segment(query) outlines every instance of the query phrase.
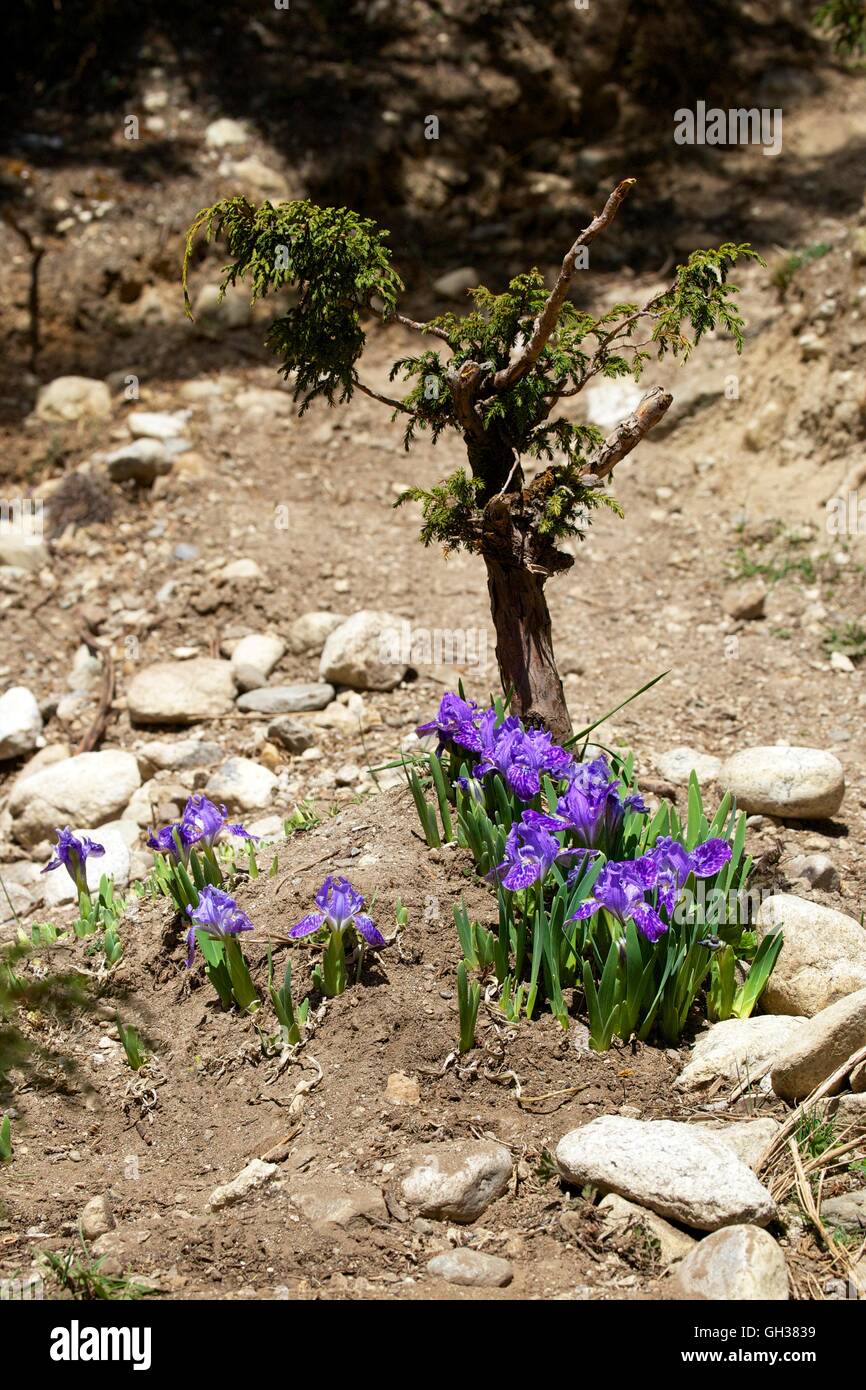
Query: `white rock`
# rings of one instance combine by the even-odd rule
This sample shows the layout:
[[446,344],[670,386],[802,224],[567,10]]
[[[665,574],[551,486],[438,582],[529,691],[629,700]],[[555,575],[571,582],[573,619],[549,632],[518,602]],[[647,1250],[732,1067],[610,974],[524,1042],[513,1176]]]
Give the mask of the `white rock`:
[[155,664],[145,668],[134,677],[127,691],[127,702],[131,721],[144,724],[184,724],[217,718],[232,711],[234,702],[235,686],[230,662],[213,658],[196,658],[179,663],[169,662]]
[[321,611],[313,611],[303,614],[293,622],[289,630],[289,646],[293,653],[300,654],[306,652],[320,653],[329,635],[347,620],[345,615]]
[[234,648],[231,658],[231,666],[238,688],[246,691],[264,686],[271,672],[285,653],[286,645],[282,638],[272,634],[249,634],[240,640]]
[[499,1257],[466,1248],[459,1248],[435,1256],[427,1262],[427,1269],[430,1274],[458,1286],[490,1288],[507,1286],[513,1280],[513,1269],[508,1261]]
[[200,336],[208,337],[219,333],[222,329],[235,330],[247,327],[251,321],[252,312],[248,297],[240,290],[229,290],[221,299],[217,285],[206,285],[200,290],[194,302],[193,313],[196,333]]
[[290,196],[290,188],[288,180],[285,175],[273,169],[257,156],[253,155],[240,161],[236,161],[231,164],[229,173],[233,186],[258,201],[268,200],[274,203],[288,200]]
[[599,1204],[598,1211],[604,1214],[604,1236],[620,1238],[644,1234],[657,1248],[660,1265],[665,1268],[683,1258],[695,1247],[695,1239],[666,1221],[655,1213],[622,1198],[614,1193],[608,1193]]
[[661,777],[676,785],[688,785],[691,773],[694,770],[700,784],[716,780],[722,765],[721,759],[686,746],[679,746],[655,757],[655,765]]
[[466,297],[466,292],[479,285],[481,279],[475,269],[467,266],[457,268],[438,277],[433,284],[434,291],[437,295],[450,299],[462,299]]
[[31,691],[23,686],[13,686],[0,697],[0,761],[20,757],[33,751],[38,746],[42,733],[43,723],[39,707]]
[[849,656],[839,651],[833,651],[830,657],[830,665],[832,669],[848,674],[854,673],[856,670],[855,664]]
[[845,791],[844,769],[838,759],[826,751],[802,747],[765,746],[742,750],[724,761],[719,776],[719,782],[736,796],[739,810],[796,819],[819,819],[833,816],[840,807]]
[[40,419],[53,422],[72,422],[84,418],[103,418],[111,414],[111,395],[108,386],[100,380],[76,376],[64,376],[55,379],[39,391],[34,414]]
[[83,1208],[79,1220],[82,1234],[87,1241],[95,1240],[114,1228],[116,1224],[112,1211],[110,1201],[107,1195],[99,1195],[90,1199]]
[[698,1123],[695,1127],[699,1130],[714,1135],[724,1143],[745,1163],[754,1170],[768,1147],[776,1138],[781,1128],[781,1123],[770,1115],[749,1120],[737,1121],[711,1120]]
[[230,118],[220,118],[207,125],[205,132],[205,143],[212,148],[222,148],[227,146],[247,144],[250,138],[247,128],[241,123]]
[[101,683],[103,672],[103,664],[100,658],[92,654],[87,645],[82,643],[76,650],[71,671],[66,683],[70,690],[77,693],[81,693],[93,690]]
[[229,563],[218,572],[218,578],[227,583],[241,583],[257,581],[263,578],[263,573],[257,562],[249,558],[244,557]]
[[866,987],[840,999],[811,1018],[788,1049],[777,1058],[771,1074],[772,1086],[776,1094],[792,1103],[801,1101],[820,1085],[852,1055],[866,1046]]
[[764,1226],[776,1215],[773,1199],[745,1163],[715,1136],[675,1121],[646,1121],[606,1114],[565,1135],[557,1145],[555,1158],[564,1180],[579,1187],[589,1184],[604,1192],[612,1191],[667,1218],[697,1229],[710,1230],[748,1220]]
[[[108,825],[97,830],[74,828],[74,833],[78,836],[85,835],[106,850],[103,856],[90,856],[85,865],[88,888],[93,892],[97,890],[103,873],[112,879],[116,887],[121,888],[128,884],[130,872],[130,853],[128,845],[122,833]],[[45,875],[45,906],[49,909],[64,903],[77,903],[77,895],[73,882],[66,870],[61,867]]]
[[54,829],[70,824],[101,825],[119,816],[142,781],[135,756],[123,751],[113,749],[81,754],[43,768],[16,782],[10,797],[9,808],[13,818],[12,836],[22,845],[33,845],[51,835]]
[[512,1163],[511,1152],[504,1146],[488,1141],[454,1141],[435,1146],[418,1154],[415,1162],[402,1183],[401,1192],[404,1203],[423,1216],[463,1223],[473,1222],[497,1198],[505,1192],[511,1177]]
[[588,422],[608,432],[633,413],[645,393],[643,389],[629,380],[621,379],[604,379],[588,386],[581,396],[586,405]]
[[206,787],[206,795],[217,802],[223,802],[231,809],[245,811],[267,807],[271,801],[278,784],[278,778],[265,767],[251,759],[236,757],[230,759],[210,777]]
[[266,1162],[258,1158],[253,1158],[237,1176],[229,1182],[219,1186],[211,1192],[208,1203],[211,1209],[216,1210],[235,1203],[253,1191],[263,1186],[273,1178],[279,1170],[277,1164]]
[[[35,573],[50,563],[47,548],[40,534],[28,524],[27,526],[0,523],[0,565],[9,567],[29,573]],[[34,517],[34,526],[39,524]]]
[[774,1013],[812,1016],[847,995],[866,987],[866,932],[859,922],[836,910],[791,894],[775,894],[762,902],[755,918],[755,928],[759,939],[781,927],[785,940],[778,961],[761,998],[761,1007]]
[[707,1086],[720,1078],[732,1085],[762,1076],[771,1062],[796,1036],[805,1022],[805,1018],[770,1015],[760,1015],[744,1019],[731,1019],[716,1023],[697,1037],[689,1062],[674,1084],[679,1089],[689,1089]]
[[134,411],[127,416],[127,423],[133,436],[144,437],[164,442],[182,435],[191,413],[188,409],[176,412],[160,412]]
[[359,690],[390,690],[397,686],[406,674],[408,667],[403,639],[405,620],[387,612],[368,610],[360,610],[328,635],[320,660],[320,677],[335,685],[344,685]]
[[787,1269],[783,1252],[769,1233],[755,1225],[739,1224],[713,1233],[701,1240],[694,1249],[676,1268],[673,1274],[671,1288],[677,1298],[724,1303],[730,1301],[786,1301],[789,1296]]
[[105,465],[110,479],[115,482],[134,481],[142,485],[151,484],[158,477],[167,474],[171,469],[172,463],[161,440],[157,438],[142,437],[124,445],[106,456]]

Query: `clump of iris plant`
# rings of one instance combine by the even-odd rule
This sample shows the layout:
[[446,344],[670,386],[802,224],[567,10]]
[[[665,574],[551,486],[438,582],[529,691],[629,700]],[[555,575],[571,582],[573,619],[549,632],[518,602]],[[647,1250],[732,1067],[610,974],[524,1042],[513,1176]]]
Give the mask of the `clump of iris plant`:
[[180,912],[186,912],[197,905],[201,891],[207,885],[220,888],[224,886],[224,875],[216,849],[226,835],[241,839],[251,845],[258,840],[239,824],[229,822],[226,806],[218,806],[201,793],[189,797],[180,819],[158,830],[151,830],[146,843],[157,852],[154,873],[154,881],[157,891],[172,899]]
[[388,944],[369,915],[364,912],[365,900],[346,878],[328,875],[315,895],[318,911],[309,913],[288,932],[289,937],[295,939],[321,932],[327,933],[320,965],[313,970],[313,981],[326,997],[334,997],[344,992],[348,983],[346,945],[354,938],[357,945],[356,979],[360,977],[365,943],[377,949],[383,948]]
[[187,933],[187,967],[192,966],[197,943],[205,959],[207,975],[217,992],[223,1007],[228,1008],[234,1001],[242,1011],[253,1011],[260,1003],[238,939],[240,934],[254,930],[252,921],[238,908],[236,900],[219,888],[209,884],[201,888],[196,906],[188,906],[187,911],[191,924]]
[[[565,1028],[568,1024],[567,990],[587,1008],[592,1046],[606,1049],[614,1036],[644,1038],[656,1027],[667,1041],[677,1040],[698,1000],[710,1017],[748,1016],[775,962],[781,942],[756,947],[742,891],[752,865],[744,851],[745,825],[727,794],[711,821],[705,815],[697,779],[691,776],[687,823],[681,824],[675,806],[664,801],[652,816],[633,783],[633,759],[605,753],[586,762],[543,730],[525,727],[500,698],[483,710],[461,692],[443,696],[437,716],[417,729],[419,736],[437,734],[437,748],[406,770],[428,844],[454,840],[472,853],[478,872],[497,887],[499,934],[478,927],[486,943],[484,953],[468,949],[464,934],[461,1047],[470,1033],[468,971],[496,974],[501,1005],[508,1018],[531,1017],[539,999],[545,1000]],[[737,960],[749,964],[750,990],[734,988]]]

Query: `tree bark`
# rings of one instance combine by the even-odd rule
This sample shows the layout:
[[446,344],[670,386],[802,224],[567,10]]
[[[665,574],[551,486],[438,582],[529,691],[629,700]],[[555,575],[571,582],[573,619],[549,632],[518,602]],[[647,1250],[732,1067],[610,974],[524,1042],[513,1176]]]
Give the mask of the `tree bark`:
[[553,651],[550,614],[544,593],[545,576],[485,553],[491,611],[497,639],[496,652],[503,690],[513,692],[511,710],[530,726],[543,726],[560,742],[571,735],[572,727]]

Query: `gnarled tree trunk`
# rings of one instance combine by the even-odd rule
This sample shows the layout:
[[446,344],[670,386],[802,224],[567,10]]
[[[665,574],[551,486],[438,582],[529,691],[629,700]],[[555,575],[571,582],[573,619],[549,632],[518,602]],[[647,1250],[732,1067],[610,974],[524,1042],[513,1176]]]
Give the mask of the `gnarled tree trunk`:
[[545,576],[485,554],[491,611],[496,634],[496,653],[503,689],[513,691],[512,710],[528,725],[546,727],[558,742],[570,736],[572,728],[553,651],[550,615],[544,591]]
[[543,588],[549,575],[572,566],[572,558],[538,535],[530,488],[524,491],[524,478],[517,457],[511,447],[491,430],[480,439],[467,434],[465,440],[473,475],[484,481],[484,492],[480,500],[484,505],[479,548],[486,564],[491,612],[496,634],[496,654],[503,690],[512,692],[511,708],[527,725],[546,727],[558,741],[571,735],[571,724],[553,650],[550,614]]

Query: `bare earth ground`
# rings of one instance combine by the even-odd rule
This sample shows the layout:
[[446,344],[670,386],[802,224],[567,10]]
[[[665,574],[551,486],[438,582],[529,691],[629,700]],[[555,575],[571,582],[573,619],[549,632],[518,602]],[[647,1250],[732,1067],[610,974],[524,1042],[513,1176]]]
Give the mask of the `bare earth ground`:
[[[482,918],[491,905],[459,852],[426,850],[405,792],[362,796],[321,774],[349,763],[373,767],[389,759],[453,681],[456,672],[424,667],[390,695],[365,694],[367,732],[320,731],[321,761],[284,759],[280,812],[309,797],[326,819],[278,848],[279,876],[242,885],[238,899],[259,928],[250,953],[258,986],[264,986],[264,936],[294,924],[326,871],[344,871],[372,898],[387,935],[397,897],[410,909],[407,931],[344,997],[327,1005],[301,1058],[280,1071],[255,1022],[220,1013],[199,967],[187,975],[168,909],[142,905],[120,926],[126,954],[104,990],[105,1013],[53,1039],[78,1065],[67,1090],[24,1087],[15,1095],[16,1162],[2,1173],[0,1275],[25,1271],[40,1250],[66,1247],[86,1198],[110,1189],[119,1226],[103,1242],[108,1267],[136,1275],[167,1297],[654,1298],[666,1293],[646,1251],[601,1243],[595,1208],[551,1179],[546,1154],[573,1125],[624,1106],[646,1118],[699,1114],[670,1090],[687,1052],[644,1046],[588,1054],[577,1021],[566,1038],[551,1020],[512,1027],[488,1011],[479,1050],[455,1065],[457,941],[450,912],[461,895]],[[864,456],[866,301],[856,219],[816,216],[796,243],[829,242],[831,253],[802,271],[783,302],[762,273],[744,276],[748,344],[741,360],[724,341],[704,344],[692,367],[646,373],[674,390],[679,418],[619,468],[615,486],[626,520],[602,516],[569,573],[549,585],[557,651],[576,725],[600,716],[661,670],[668,678],[604,724],[599,741],[635,749],[638,774],[657,785],[656,754],[683,743],[717,755],[780,741],[831,749],[843,760],[849,789],[835,823],[765,823],[751,832],[763,884],[785,886],[783,861],[798,850],[826,850],[841,875],[841,889],[815,898],[861,916],[866,806],[863,674],[831,669],[824,640],[850,623],[866,626],[863,536],[828,536],[823,505]],[[489,669],[461,671],[473,694],[495,685],[493,643],[480,560],[422,550],[416,507],[391,510],[400,484],[434,482],[462,462],[459,443],[420,444],[408,460],[384,408],[359,396],[344,410],[313,409],[299,422],[259,348],[260,330],[209,344],[173,322],[161,354],[157,328],[130,327],[131,347],[104,370],[140,371],[144,409],[190,408],[193,450],[151,494],[117,491],[114,522],[71,530],[55,543],[50,575],[2,593],[2,678],[29,686],[41,701],[62,695],[85,617],[110,641],[119,668],[116,698],[101,746],[133,747],[151,735],[130,728],[123,690],[138,667],[191,645],[205,654],[247,631],[286,630],[305,610],[385,608],[424,628],[485,632]],[[296,1182],[359,1178],[391,1193],[407,1154],[420,1143],[489,1134],[510,1146],[517,1161],[514,1191],[453,1239],[512,1259],[516,1279],[503,1291],[455,1290],[424,1273],[425,1260],[448,1242],[447,1228],[410,1220],[393,1199],[388,1220],[325,1228],[299,1214],[290,1200]],[[14,472],[53,477],[127,436],[122,400],[98,429],[9,423],[4,444]],[[279,1177],[240,1206],[213,1215],[205,1205],[212,1189],[276,1146],[283,1155]],[[726,616],[722,599],[732,579],[760,567],[770,586],[765,619],[743,623]],[[236,715],[194,731],[236,753],[261,757],[267,738],[261,717]],[[116,1008],[140,1021],[154,1055],[146,1086],[132,1081],[110,1021]],[[846,89],[825,120],[791,129],[804,161],[833,158],[832,122],[853,119]],[[373,331],[363,377],[381,388],[391,361],[411,343],[399,332]],[[815,1249],[793,1230],[787,1253],[798,1291],[809,1290]],[[594,303],[650,293],[657,281],[597,278]],[[241,589],[219,582],[219,568],[240,556],[257,560],[265,578]],[[417,1078],[418,1103],[398,1104],[385,1096],[392,1072]],[[74,744],[96,712],[91,705],[47,734]],[[317,659],[286,656],[279,679],[317,679]],[[822,355],[804,362],[797,334],[817,335]],[[307,952],[294,946],[296,995],[303,995]],[[156,345],[154,373],[139,366],[147,344]],[[179,542],[198,547],[195,560],[174,558]],[[165,774],[167,803],[177,796],[177,775]],[[4,861],[23,853],[4,843]]]

